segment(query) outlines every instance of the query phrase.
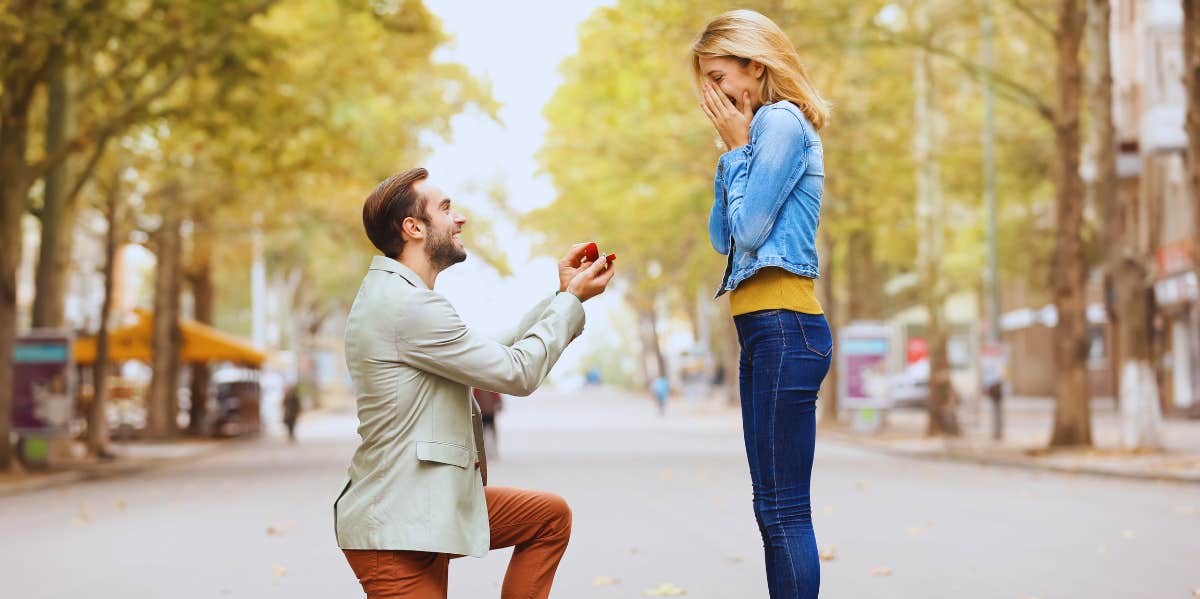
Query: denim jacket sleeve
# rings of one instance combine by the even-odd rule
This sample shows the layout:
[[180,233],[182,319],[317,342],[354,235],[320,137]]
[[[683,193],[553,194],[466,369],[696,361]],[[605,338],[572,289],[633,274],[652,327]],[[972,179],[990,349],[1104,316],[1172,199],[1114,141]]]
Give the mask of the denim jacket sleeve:
[[[721,156],[717,173],[716,196],[709,224],[713,245],[720,253],[727,253],[730,236],[738,247],[744,251],[755,251],[767,238],[786,199],[803,174],[807,165],[807,136],[799,117],[786,110],[768,110],[756,124],[757,134],[751,144],[727,152]],[[718,245],[718,232],[723,241]]]
[[719,253],[724,255],[730,253],[730,235],[726,213],[725,189],[721,169],[718,169],[714,185],[714,201],[708,222],[710,239],[714,249]]

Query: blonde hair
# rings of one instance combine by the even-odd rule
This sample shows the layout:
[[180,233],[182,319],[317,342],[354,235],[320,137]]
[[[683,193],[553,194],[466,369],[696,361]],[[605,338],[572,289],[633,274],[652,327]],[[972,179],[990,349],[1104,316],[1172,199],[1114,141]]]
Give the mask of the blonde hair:
[[811,82],[790,39],[771,19],[757,12],[749,10],[734,10],[720,15],[708,23],[703,32],[692,44],[694,74],[699,82],[704,79],[699,62],[701,57],[713,58],[724,57],[740,59],[744,66],[752,60],[765,66],[760,85],[760,98],[764,104],[787,100],[798,106],[814,127],[820,129],[829,121],[831,104],[822,97]]

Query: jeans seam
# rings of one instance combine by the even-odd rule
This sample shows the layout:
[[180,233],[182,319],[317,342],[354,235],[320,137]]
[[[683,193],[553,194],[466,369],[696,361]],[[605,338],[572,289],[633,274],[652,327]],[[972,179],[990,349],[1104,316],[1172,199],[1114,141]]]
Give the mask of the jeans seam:
[[[780,382],[783,376],[783,366],[785,355],[782,351],[779,357],[772,395],[771,409],[772,411],[770,440],[771,452],[772,496],[772,502],[777,510],[779,503],[779,492],[777,478],[776,438],[775,427],[778,420],[779,392]],[[791,573],[791,580],[795,596],[799,596],[798,579],[795,569],[795,565],[790,553],[790,545],[785,537],[783,544],[783,552]],[[777,520],[778,513],[774,514]]]
[[788,348],[787,347],[787,336],[785,330],[784,324],[782,321],[781,313],[778,310],[775,315],[777,323],[779,330],[779,336],[784,349]]

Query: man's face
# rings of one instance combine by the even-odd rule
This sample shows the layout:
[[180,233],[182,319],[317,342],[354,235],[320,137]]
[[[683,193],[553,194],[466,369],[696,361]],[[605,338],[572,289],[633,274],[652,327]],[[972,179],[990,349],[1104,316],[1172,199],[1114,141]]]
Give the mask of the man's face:
[[424,200],[428,231],[426,237],[424,248],[426,255],[434,267],[443,270],[466,259],[467,253],[461,239],[461,231],[466,222],[466,218],[452,209],[451,201],[443,191],[426,180],[415,183],[414,188]]

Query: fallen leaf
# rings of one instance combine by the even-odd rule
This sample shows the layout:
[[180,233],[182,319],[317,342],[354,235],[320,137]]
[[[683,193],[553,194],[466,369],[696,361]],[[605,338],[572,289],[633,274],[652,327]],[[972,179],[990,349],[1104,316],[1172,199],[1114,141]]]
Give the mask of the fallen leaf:
[[1198,588],[1193,590],[1193,596],[1196,598],[1200,598],[1200,588]]
[[658,587],[644,591],[643,594],[647,596],[679,596],[686,595],[687,591],[670,583],[661,583]]
[[78,517],[81,522],[86,524],[91,522],[93,518],[92,511],[89,504],[85,503],[80,505],[80,512]]
[[282,577],[286,575],[287,569],[282,566],[276,565],[272,566],[272,570],[275,576]]
[[727,561],[734,564],[740,564],[744,562],[744,558],[740,556],[726,556]]
[[835,545],[831,544],[820,548],[819,557],[821,561],[831,561],[836,559],[836,549]]
[[598,587],[603,586],[611,586],[616,584],[620,581],[612,577],[608,576],[598,576],[593,580],[593,585]]
[[638,547],[635,546],[630,548],[630,554],[632,555],[636,555],[640,552],[639,551]]
[[114,504],[115,508],[120,511],[125,511],[128,506],[127,502],[122,499],[118,499]]
[[278,535],[282,535],[283,531],[273,526],[268,526],[266,529],[266,534],[270,536]]
[[823,510],[826,515],[830,515],[834,513],[835,509],[833,506],[826,506]]
[[871,568],[870,573],[873,576],[891,576],[893,572],[892,568],[888,567],[874,567],[876,568]]
[[1122,537],[1126,539],[1133,539],[1135,536],[1135,531],[1127,529],[1122,531]]

